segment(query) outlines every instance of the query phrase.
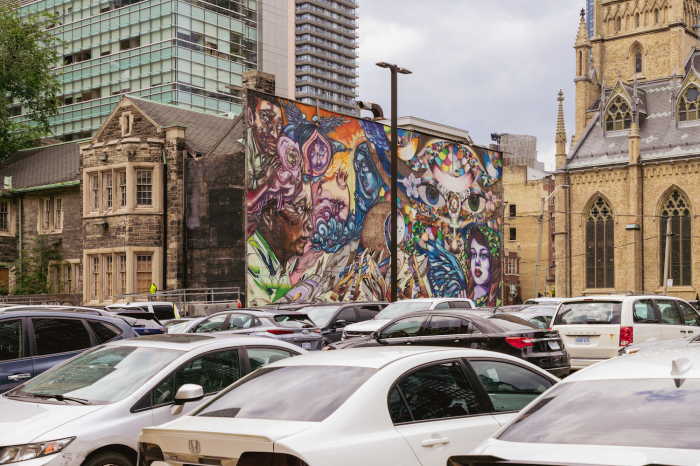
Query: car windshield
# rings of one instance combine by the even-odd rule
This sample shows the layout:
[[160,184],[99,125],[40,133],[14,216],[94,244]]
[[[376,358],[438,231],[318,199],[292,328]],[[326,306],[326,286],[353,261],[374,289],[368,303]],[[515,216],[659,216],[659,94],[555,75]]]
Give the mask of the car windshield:
[[[700,379],[686,379],[679,383],[670,378],[658,379],[633,379],[585,381],[560,384],[527,410],[522,412],[514,423],[498,436],[499,440],[524,443],[638,447],[681,449],[700,449],[700,438],[697,434],[695,422],[700,415]],[[653,435],[648,429],[653,425]]]
[[167,334],[183,333],[186,329],[192,322],[190,319],[186,321],[176,322],[177,321],[170,322],[165,325],[167,329]]
[[194,416],[319,422],[324,420],[334,412],[361,386],[375,373],[377,369],[358,367],[319,366],[287,366],[281,367],[262,368],[231,386],[196,412]]
[[338,305],[330,305],[326,306],[311,306],[298,309],[297,312],[303,313],[308,315],[311,320],[319,327],[325,327],[333,316],[338,308]]
[[49,371],[8,393],[8,395],[39,397],[43,395],[60,395],[87,400],[94,404],[106,404],[118,401],[129,395],[163,368],[172,362],[185,352],[170,349],[127,346],[101,346],[88,351]]
[[415,311],[430,310],[431,302],[403,302],[399,301],[388,306],[377,315],[374,319],[384,319],[391,320],[404,315]]
[[580,302],[571,302],[562,304],[555,318],[554,325],[576,325],[599,324],[620,324],[621,306],[621,302],[584,301]]
[[537,327],[529,322],[515,316],[508,314],[500,314],[488,318],[490,323],[506,331],[527,331]]
[[315,325],[307,315],[303,314],[295,314],[291,315],[275,315],[274,318],[275,324],[280,327],[299,328],[313,328]]

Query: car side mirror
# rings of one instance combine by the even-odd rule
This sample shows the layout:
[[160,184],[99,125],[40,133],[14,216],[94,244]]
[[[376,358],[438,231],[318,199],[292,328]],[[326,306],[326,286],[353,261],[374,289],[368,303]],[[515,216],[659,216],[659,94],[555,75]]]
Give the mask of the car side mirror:
[[204,395],[202,386],[194,384],[183,384],[178,390],[175,396],[174,404],[171,408],[171,415],[177,415],[181,413],[185,404],[191,402],[199,401],[203,399]]
[[385,345],[389,344],[388,343],[380,339],[380,335],[379,331],[375,331],[370,334],[370,339],[372,339],[376,340],[379,344]]
[[347,325],[345,320],[336,320],[334,324],[334,327],[337,328],[342,328],[346,326]]

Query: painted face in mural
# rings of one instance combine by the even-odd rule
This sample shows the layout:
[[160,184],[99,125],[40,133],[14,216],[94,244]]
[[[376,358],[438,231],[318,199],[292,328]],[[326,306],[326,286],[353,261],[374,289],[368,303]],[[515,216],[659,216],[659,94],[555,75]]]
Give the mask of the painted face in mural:
[[471,240],[469,255],[470,257],[470,269],[475,284],[479,286],[487,286],[490,280],[490,272],[491,260],[488,245],[478,243],[476,238]]
[[262,99],[257,99],[257,104],[254,111],[248,108],[248,123],[253,129],[253,133],[256,145],[262,155],[270,156],[274,155],[277,147],[277,143],[283,128],[283,118],[281,108],[273,103]]
[[360,192],[368,203],[373,203],[378,197],[381,184],[380,177],[371,155],[369,147],[367,142],[363,142],[357,148],[355,152],[355,157],[353,163],[357,178],[357,184]]
[[312,212],[312,202],[311,187],[309,183],[303,183],[300,191],[292,201],[285,204],[279,214],[279,222],[277,232],[280,240],[284,242],[285,255],[289,257],[303,254],[305,246],[309,239],[313,228],[311,212]]
[[303,149],[307,162],[307,170],[312,177],[315,177],[324,173],[329,166],[331,155],[331,148],[327,141],[316,131],[312,136],[304,145]]

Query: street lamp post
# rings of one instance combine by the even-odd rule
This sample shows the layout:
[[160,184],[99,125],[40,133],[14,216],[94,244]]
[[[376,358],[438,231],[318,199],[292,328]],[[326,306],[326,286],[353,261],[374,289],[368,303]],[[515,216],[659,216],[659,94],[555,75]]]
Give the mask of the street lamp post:
[[397,301],[398,279],[398,237],[397,228],[398,206],[398,134],[397,111],[397,74],[412,74],[409,70],[402,68],[397,65],[379,61],[376,65],[382,68],[388,68],[391,72],[391,184],[390,188],[391,192],[391,268],[390,272],[391,276],[391,293],[390,300],[392,303]]
[[560,185],[552,191],[552,192],[546,199],[541,197],[541,205],[539,219],[538,218],[539,224],[538,241],[537,256],[534,286],[534,290],[533,299],[538,297],[541,254],[542,243],[544,212],[544,208],[547,202],[552,198],[559,188],[569,189],[570,185]]

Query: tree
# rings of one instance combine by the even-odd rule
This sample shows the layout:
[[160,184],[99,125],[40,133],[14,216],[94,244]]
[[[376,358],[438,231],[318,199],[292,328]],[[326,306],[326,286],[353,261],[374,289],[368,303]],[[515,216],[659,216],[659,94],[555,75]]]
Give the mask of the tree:
[[52,239],[47,235],[38,235],[30,244],[28,250],[23,250],[19,260],[12,264],[11,268],[15,271],[15,286],[13,292],[16,295],[39,294],[50,294],[55,292],[54,285],[50,282],[49,269],[51,262],[56,262],[61,261],[61,257],[58,251],[62,243],[60,238],[56,240]]
[[[32,140],[51,134],[49,118],[58,115],[59,102],[57,96],[61,89],[57,74],[53,70],[59,58],[57,47],[61,42],[50,29],[57,25],[56,15],[42,12],[20,17],[19,5],[13,1],[0,3],[0,162],[18,150],[32,146]],[[32,122],[21,123],[11,120],[12,109],[22,105],[22,114]]]

